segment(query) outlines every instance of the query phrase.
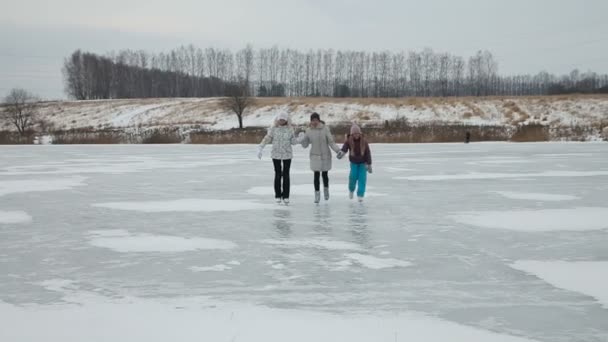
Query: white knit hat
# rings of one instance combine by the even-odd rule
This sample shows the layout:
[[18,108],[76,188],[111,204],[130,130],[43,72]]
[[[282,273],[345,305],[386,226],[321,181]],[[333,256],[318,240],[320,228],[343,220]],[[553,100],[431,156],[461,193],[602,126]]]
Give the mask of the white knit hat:
[[277,115],[277,120],[282,120],[289,121],[289,114],[288,114],[284,112],[281,113]]

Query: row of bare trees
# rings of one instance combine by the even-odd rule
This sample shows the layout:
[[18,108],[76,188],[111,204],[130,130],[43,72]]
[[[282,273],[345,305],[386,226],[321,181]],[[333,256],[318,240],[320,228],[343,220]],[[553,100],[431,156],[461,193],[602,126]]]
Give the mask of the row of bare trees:
[[148,64],[148,57],[144,52],[134,53],[122,53],[116,56],[101,56],[90,53],[84,53],[78,50],[65,60],[63,70],[66,91],[69,96],[78,100],[124,98],[192,97],[208,97],[223,96],[226,87],[223,79],[214,76],[210,77],[191,73],[163,64],[162,68],[156,67],[158,63],[156,58],[152,58],[153,64]]
[[64,70],[67,94],[77,99],[152,97],[206,97],[227,95],[227,88],[236,84],[243,85],[249,95],[256,96],[398,97],[409,96],[475,96],[504,95],[508,96],[608,92],[608,75],[598,75],[592,72],[582,73],[576,70],[567,75],[557,76],[544,72],[534,75],[501,76],[498,72],[498,63],[489,51],[481,51],[468,58],[426,49],[419,52],[381,52],[312,50],[305,52],[291,49],[267,48],[258,49],[248,46],[234,53],[230,50],[210,48],[202,49],[190,45],[181,47],[167,53],[152,54],[147,52],[126,50],[104,56],[76,51],[65,61]]

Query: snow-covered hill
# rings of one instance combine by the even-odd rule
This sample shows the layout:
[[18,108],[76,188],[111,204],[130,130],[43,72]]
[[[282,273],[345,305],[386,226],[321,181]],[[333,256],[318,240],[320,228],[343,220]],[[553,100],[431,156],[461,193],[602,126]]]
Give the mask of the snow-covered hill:
[[[513,125],[529,123],[539,123],[552,126],[595,126],[604,127],[608,125],[608,96],[574,96],[495,98],[418,98],[384,99],[288,98],[258,98],[255,105],[247,110],[243,124],[248,127],[256,126],[261,127],[268,126],[278,112],[289,112],[295,124],[305,124],[312,112],[318,112],[325,121],[331,124],[356,120],[363,124],[382,123],[386,120],[405,119],[412,124],[423,124],[432,122],[451,123],[455,122],[477,125]],[[145,99],[50,102],[44,104],[40,110],[40,118],[56,130],[91,128],[95,129],[175,126],[194,127],[212,130],[224,130],[237,127],[236,115],[221,107],[219,99],[215,98],[194,99],[190,98],[167,99]],[[12,130],[11,126],[6,122],[0,130]]]

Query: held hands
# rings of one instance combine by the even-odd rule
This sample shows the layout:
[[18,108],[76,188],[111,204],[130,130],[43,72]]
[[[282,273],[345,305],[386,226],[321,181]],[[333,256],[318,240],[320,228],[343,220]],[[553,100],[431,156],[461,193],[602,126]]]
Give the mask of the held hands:
[[342,159],[344,157],[345,153],[341,150],[337,153],[337,159]]
[[368,173],[372,174],[373,173],[372,166],[371,164],[366,164],[367,169]]
[[258,159],[261,159],[263,154],[263,150],[262,146],[258,146],[257,151],[257,155]]

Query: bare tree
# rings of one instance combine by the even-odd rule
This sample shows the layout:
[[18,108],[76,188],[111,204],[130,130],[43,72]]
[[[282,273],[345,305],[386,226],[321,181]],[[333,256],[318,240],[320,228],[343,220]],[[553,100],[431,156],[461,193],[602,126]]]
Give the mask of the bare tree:
[[229,110],[233,112],[237,115],[239,125],[239,129],[243,129],[243,115],[246,109],[254,103],[254,99],[249,96],[249,92],[245,83],[238,83],[240,84],[227,85],[226,88],[227,96],[221,100],[221,104],[224,109]]
[[11,90],[4,100],[5,104],[5,109],[1,114],[3,120],[6,120],[13,124],[17,129],[20,135],[25,135],[28,129],[32,126],[35,121],[37,102],[39,101],[36,96],[35,96],[26,90],[17,88]]

